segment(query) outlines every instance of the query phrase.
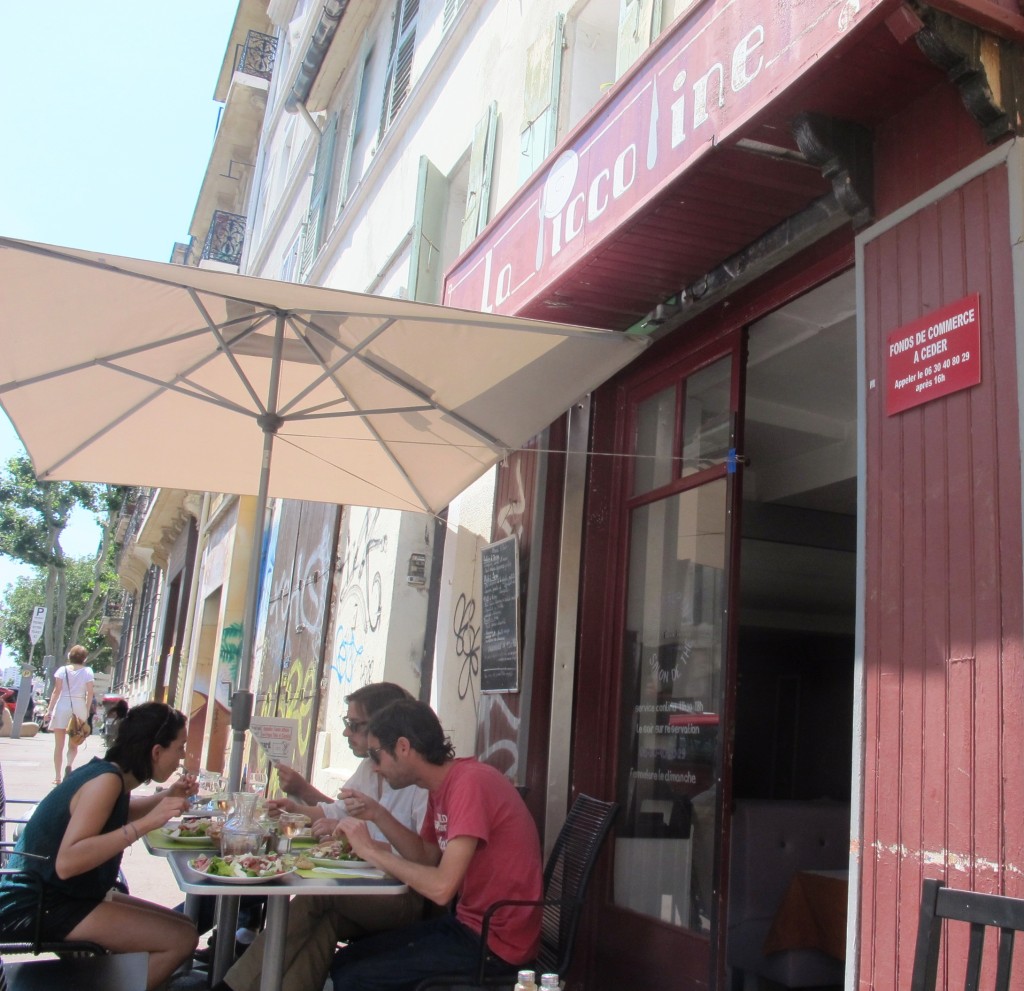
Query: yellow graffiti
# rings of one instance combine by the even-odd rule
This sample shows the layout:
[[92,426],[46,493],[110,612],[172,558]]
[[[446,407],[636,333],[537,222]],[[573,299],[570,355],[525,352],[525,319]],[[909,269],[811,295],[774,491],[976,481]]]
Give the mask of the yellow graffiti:
[[[266,717],[295,719],[298,727],[297,748],[298,763],[303,763],[303,758],[308,754],[313,743],[314,722],[313,717],[313,704],[317,694],[316,671],[316,662],[294,659],[288,667],[279,686],[279,692],[274,694],[269,693],[261,699],[259,715]],[[278,790],[277,776],[275,771],[270,781],[271,791]]]

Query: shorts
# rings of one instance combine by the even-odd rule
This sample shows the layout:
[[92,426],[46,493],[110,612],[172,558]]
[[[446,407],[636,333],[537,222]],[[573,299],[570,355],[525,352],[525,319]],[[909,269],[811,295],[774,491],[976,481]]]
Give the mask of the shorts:
[[[50,888],[44,888],[41,939],[53,941],[64,940],[103,900],[93,898],[76,898]],[[33,937],[38,901],[37,889],[30,885],[6,883],[0,890],[0,931],[6,940],[31,941]]]

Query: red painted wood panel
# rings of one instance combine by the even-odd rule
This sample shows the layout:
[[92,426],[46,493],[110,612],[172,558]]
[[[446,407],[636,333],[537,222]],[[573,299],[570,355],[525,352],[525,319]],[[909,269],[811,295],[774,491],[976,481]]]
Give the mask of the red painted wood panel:
[[[864,814],[859,987],[884,991],[909,984],[922,878],[943,877],[952,886],[1024,896],[1024,789],[1022,619],[1020,451],[1007,172],[1000,166],[924,209],[865,246],[864,272],[867,381],[867,443]],[[885,341],[891,330],[974,291],[981,294],[982,384],[888,418],[884,413]],[[960,968],[966,945],[955,942],[948,965]]]

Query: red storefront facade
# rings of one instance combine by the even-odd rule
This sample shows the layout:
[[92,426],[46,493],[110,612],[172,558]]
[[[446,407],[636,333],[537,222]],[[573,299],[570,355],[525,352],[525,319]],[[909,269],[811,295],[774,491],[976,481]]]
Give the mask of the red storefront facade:
[[[558,589],[577,591],[571,790],[619,800],[620,817],[595,881],[573,981],[589,989],[725,987],[739,975],[743,881],[752,854],[737,846],[742,815],[848,807],[843,861],[849,869],[845,986],[886,991],[909,982],[922,878],[939,877],[956,887],[1024,896],[1024,682],[1019,337],[1024,308],[1016,293],[1024,223],[1018,105],[1024,20],[1017,9],[978,2],[939,9],[892,3],[819,3],[779,8],[739,0],[702,5],[680,19],[561,146],[446,276],[445,303],[649,333],[657,339],[646,355],[591,397],[580,517],[558,516],[572,479],[558,455],[549,455],[545,486],[526,494],[544,524],[524,533],[541,584],[527,777],[542,790],[549,773],[540,742],[553,705],[552,678],[540,661],[556,637]],[[970,339],[944,333],[944,309],[974,299]],[[565,567],[566,533],[579,527],[576,569]],[[918,398],[892,406],[895,378]]]

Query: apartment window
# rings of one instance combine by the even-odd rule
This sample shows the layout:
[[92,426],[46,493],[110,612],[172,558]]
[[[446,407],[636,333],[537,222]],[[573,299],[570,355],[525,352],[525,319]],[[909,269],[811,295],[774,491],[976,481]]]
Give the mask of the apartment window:
[[395,13],[391,52],[388,65],[378,138],[383,136],[404,102],[411,87],[412,65],[415,46],[416,21],[419,9],[419,0],[399,0]]

